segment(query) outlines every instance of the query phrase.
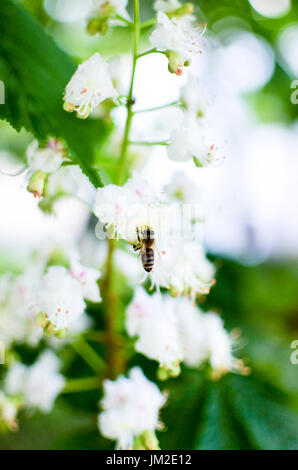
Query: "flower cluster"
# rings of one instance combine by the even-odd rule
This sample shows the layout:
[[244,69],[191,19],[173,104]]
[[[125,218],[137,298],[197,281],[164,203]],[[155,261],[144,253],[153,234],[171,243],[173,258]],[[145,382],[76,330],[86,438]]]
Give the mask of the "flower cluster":
[[117,441],[117,448],[123,449],[142,448],[152,449],[156,448],[156,440],[154,437],[154,432],[159,426],[159,411],[165,403],[166,397],[162,395],[157,386],[145,377],[140,368],[136,367],[129,372],[129,378],[121,376],[115,381],[106,380],[104,384],[104,396],[101,402],[103,410],[99,415],[98,422],[99,428],[102,435],[110,439]]
[[30,408],[36,408],[46,413],[52,410],[55,400],[64,387],[65,383],[65,378],[59,373],[60,363],[56,355],[51,350],[46,350],[39,358],[37,362],[30,366],[26,366],[18,362],[14,363],[10,368],[5,381],[5,388],[7,393],[11,396],[19,396],[19,399],[23,406]]
[[163,196],[160,194],[154,194],[148,182],[136,173],[124,186],[110,185],[98,189],[94,209],[94,213],[98,218],[101,225],[98,225],[97,236],[103,238],[101,231],[102,224],[106,230],[110,230],[110,235],[115,234],[117,237],[133,243],[137,237],[137,229],[141,230],[145,226],[151,227],[157,233],[160,227],[163,211],[167,207],[163,202]]
[[149,296],[140,286],[136,291],[133,299],[126,312],[126,327],[129,335],[137,338],[135,346],[136,350],[151,359],[158,361],[160,366],[160,379],[178,375],[180,371],[180,364],[183,360],[188,367],[198,367],[208,359],[211,366],[218,375],[236,369],[236,362],[232,353],[232,339],[225,330],[222,321],[218,315],[212,312],[204,313],[187,299],[183,298],[175,299],[169,296],[163,296],[158,293]]
[[21,274],[17,276],[5,275],[0,278],[0,288],[1,292],[0,303],[0,317],[1,335],[7,347],[14,343],[25,343],[35,347],[44,336],[63,335],[68,331],[77,330],[77,321],[83,317],[86,304],[84,299],[94,302],[100,302],[101,298],[97,281],[100,277],[100,273],[97,269],[82,266],[75,256],[70,262],[69,268],[59,265],[52,265],[47,268],[47,259],[34,263]]
[[160,51],[164,51],[169,61],[169,71],[178,75],[183,75],[183,67],[190,65],[192,56],[194,54],[201,53],[201,38],[204,33],[204,29],[200,30],[195,24],[195,18],[191,15],[173,16],[171,19],[167,14],[162,11],[158,11],[157,21],[157,25],[150,37],[150,41],[153,47]]
[[64,145],[60,139],[50,138],[45,147],[41,147],[38,141],[34,140],[27,148],[27,162],[29,170],[29,174],[30,180],[28,186],[28,191],[33,193],[35,197],[40,197],[44,195],[48,177],[59,169],[66,158],[66,151]]
[[80,65],[68,84],[65,91],[64,100],[64,109],[69,112],[76,111],[77,117],[84,119],[88,117],[91,111],[95,109],[99,104],[108,98],[113,98],[117,97],[117,92],[114,87],[109,73],[108,66],[99,53],[95,53],[92,57]]

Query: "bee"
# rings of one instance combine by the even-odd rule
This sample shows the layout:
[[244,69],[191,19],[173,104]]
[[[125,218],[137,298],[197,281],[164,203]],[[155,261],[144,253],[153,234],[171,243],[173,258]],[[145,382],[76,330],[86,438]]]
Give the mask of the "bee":
[[155,240],[154,238],[155,234],[153,230],[149,227],[145,227],[140,233],[138,228],[136,229],[137,233],[138,244],[134,245],[133,247],[135,251],[140,250],[141,255],[141,259],[144,270],[149,274],[152,270],[154,265],[155,257]]

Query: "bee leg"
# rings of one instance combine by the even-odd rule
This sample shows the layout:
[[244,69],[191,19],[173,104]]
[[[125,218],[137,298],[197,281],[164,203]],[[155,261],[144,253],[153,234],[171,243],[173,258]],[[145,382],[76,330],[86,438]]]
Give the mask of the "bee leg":
[[134,252],[135,251],[137,251],[141,249],[141,246],[137,245],[133,245]]
[[137,226],[136,230],[138,242],[141,243],[140,237],[139,234],[139,230]]

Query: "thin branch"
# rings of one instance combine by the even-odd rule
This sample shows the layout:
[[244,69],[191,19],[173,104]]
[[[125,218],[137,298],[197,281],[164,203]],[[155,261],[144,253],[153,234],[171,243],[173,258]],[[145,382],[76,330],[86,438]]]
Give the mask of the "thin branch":
[[159,53],[165,55],[166,53],[165,51],[161,51],[155,48],[152,48],[152,49],[145,51],[139,54],[138,54],[137,58],[140,58],[150,54],[157,53]]
[[61,393],[63,394],[70,393],[88,391],[92,390],[99,389],[100,383],[99,378],[97,377],[92,377],[88,378],[68,379],[67,380],[65,386]]
[[176,101],[163,105],[157,106],[159,107],[154,107],[146,109],[143,109],[134,111],[134,114],[145,113],[152,112],[160,110],[174,106],[180,106],[181,104],[179,100],[176,100]]
[[153,142],[141,141],[131,141],[129,142],[131,145],[144,146],[168,146],[170,142],[168,141],[157,141]]
[[157,22],[157,18],[153,18],[151,19],[146,21],[142,23],[141,22],[140,28],[141,30],[155,25]]
[[90,345],[82,338],[81,338],[71,344],[72,346],[76,351],[95,372],[98,373],[104,368],[106,368],[106,365],[104,361]]
[[133,27],[134,23],[133,23],[125,18],[118,14],[117,15],[116,13],[115,18],[125,23],[127,26],[132,27]]

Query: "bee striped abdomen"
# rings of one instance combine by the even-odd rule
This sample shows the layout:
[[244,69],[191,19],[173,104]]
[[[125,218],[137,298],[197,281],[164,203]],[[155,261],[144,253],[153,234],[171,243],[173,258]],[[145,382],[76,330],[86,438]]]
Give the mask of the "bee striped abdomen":
[[146,272],[151,272],[153,268],[154,264],[154,250],[151,248],[146,247],[144,251],[141,256],[142,260],[143,267]]

